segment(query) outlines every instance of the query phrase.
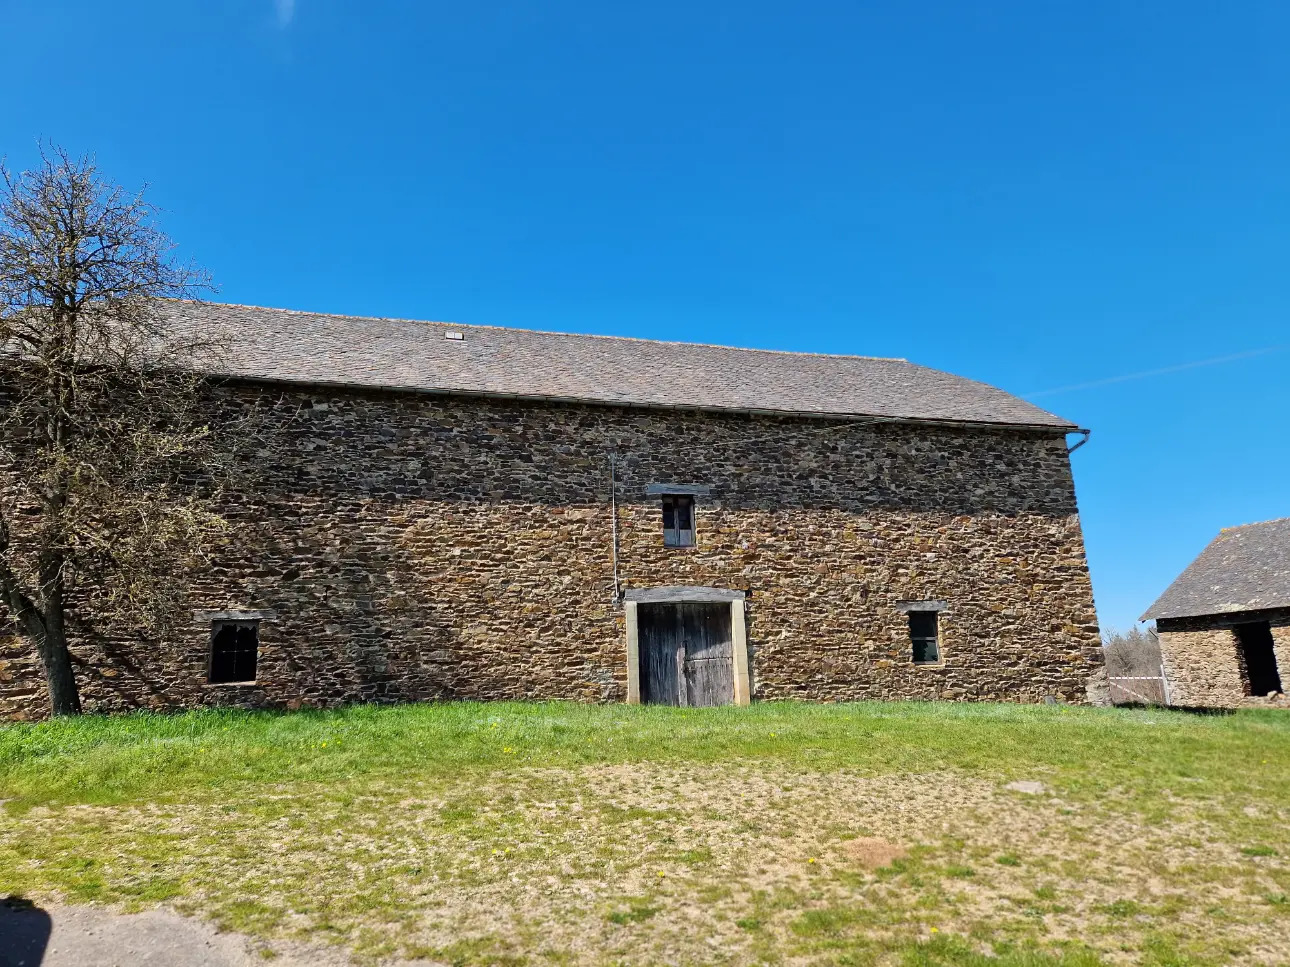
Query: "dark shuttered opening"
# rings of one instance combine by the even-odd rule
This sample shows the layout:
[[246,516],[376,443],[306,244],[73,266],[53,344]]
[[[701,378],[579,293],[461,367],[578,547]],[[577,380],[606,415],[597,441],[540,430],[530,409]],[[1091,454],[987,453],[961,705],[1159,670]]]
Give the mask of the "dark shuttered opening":
[[211,647],[208,679],[211,684],[252,682],[256,679],[258,648],[258,621],[215,621],[212,627]]

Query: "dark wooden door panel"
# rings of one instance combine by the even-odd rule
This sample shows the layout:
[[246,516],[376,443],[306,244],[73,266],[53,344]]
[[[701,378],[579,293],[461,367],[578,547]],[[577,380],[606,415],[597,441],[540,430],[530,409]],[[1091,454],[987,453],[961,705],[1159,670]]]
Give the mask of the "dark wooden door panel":
[[715,658],[729,658],[731,654],[730,611],[728,604],[703,604],[679,604],[682,637],[685,643],[687,660]]
[[640,666],[641,701],[649,704],[682,705],[680,686],[684,678],[679,674],[673,606],[662,604],[643,604],[638,606],[637,617]]
[[642,701],[655,704],[702,706],[728,704],[733,701],[732,637],[729,605],[722,603],[693,603],[659,604],[640,604],[637,614]]
[[686,662],[687,705],[696,706],[710,706],[730,704],[733,699],[733,671],[730,659],[712,658]]

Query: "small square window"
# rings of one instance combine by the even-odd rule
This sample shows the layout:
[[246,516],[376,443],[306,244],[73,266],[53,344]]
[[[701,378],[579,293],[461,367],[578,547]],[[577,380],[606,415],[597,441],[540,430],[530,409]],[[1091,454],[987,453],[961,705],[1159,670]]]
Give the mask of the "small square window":
[[258,648],[258,621],[214,621],[212,625],[211,645],[208,680],[212,684],[252,682],[256,679]]
[[694,497],[690,495],[663,495],[662,502],[664,545],[670,547],[684,547],[693,546],[695,542],[694,523]]
[[938,612],[934,611],[908,611],[910,637],[912,648],[912,659],[915,664],[939,664],[940,658],[938,636]]

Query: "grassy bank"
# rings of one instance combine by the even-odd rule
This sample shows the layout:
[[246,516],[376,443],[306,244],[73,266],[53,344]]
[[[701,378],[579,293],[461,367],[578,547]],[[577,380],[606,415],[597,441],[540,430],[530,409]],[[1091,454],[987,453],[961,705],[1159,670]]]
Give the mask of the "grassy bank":
[[163,902],[265,938],[307,938],[344,944],[360,958],[417,957],[449,963],[980,963],[1276,963],[1290,960],[1290,844],[1290,716],[1271,712],[1203,717],[1174,712],[944,704],[764,705],[713,710],[465,703],[279,714],[210,711],[170,717],[145,715],[0,727],[0,893],[139,906]]

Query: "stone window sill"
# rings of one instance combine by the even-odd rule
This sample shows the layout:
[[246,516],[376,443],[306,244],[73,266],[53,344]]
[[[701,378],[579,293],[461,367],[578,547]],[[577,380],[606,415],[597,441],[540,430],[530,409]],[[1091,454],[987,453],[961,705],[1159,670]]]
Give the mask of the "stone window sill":
[[917,669],[937,671],[938,670],[947,670],[947,665],[943,662],[939,662],[935,663],[910,663]]
[[206,683],[201,687],[209,689],[243,688],[254,687],[260,684],[257,680],[253,680],[234,682]]

